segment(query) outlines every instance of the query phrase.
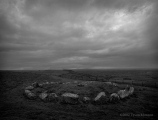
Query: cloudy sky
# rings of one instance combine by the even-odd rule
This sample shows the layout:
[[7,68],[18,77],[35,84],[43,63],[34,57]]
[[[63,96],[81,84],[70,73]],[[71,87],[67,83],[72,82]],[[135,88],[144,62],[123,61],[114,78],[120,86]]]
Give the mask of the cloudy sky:
[[158,68],[158,4],[157,0],[0,0],[0,69],[6,69],[10,70],[15,69],[19,70],[36,69],[57,69],[80,68]]

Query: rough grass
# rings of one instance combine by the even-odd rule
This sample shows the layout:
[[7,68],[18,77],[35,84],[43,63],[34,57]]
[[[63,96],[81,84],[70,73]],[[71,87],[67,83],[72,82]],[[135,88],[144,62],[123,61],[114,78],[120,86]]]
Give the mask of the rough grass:
[[32,91],[32,92],[36,94],[46,91],[49,93],[54,92],[52,93],[56,93],[59,96],[63,94],[64,93],[71,93],[78,94],[80,96],[86,96],[92,98],[90,99],[94,99],[98,94],[98,93],[103,92],[105,92],[107,96],[109,96],[113,93],[117,93],[120,89],[124,89],[126,87],[124,86],[125,87],[119,86],[115,86],[111,84],[107,84],[106,82],[101,82],[93,81],[91,82],[87,81],[83,82],[85,81],[79,81],[76,83],[75,84],[72,80],[71,82],[61,82],[61,85],[60,82],[51,84],[52,83],[47,84],[43,84],[42,88],[37,88]]
[[[96,105],[90,104],[68,105],[64,105],[52,103],[47,103],[40,101],[29,100],[25,98],[22,94],[23,94],[23,89],[30,84],[35,81],[39,82],[52,81],[56,81],[54,82],[60,81],[64,82],[73,81],[73,79],[65,78],[61,78],[57,75],[67,74],[67,71],[22,71],[24,72],[18,71],[6,71],[0,73],[1,83],[0,82],[1,94],[1,102],[0,106],[1,110],[1,120],[33,120],[31,119],[38,120],[103,120],[107,119],[118,120],[129,120],[140,119],[153,120],[157,119],[158,103],[157,104],[158,98],[158,93],[157,89],[148,87],[140,86],[135,86],[135,92],[133,96],[114,104]],[[104,86],[96,88],[100,91],[103,90],[112,91],[113,89],[109,87],[104,88]],[[95,89],[91,85],[84,89],[85,93],[89,90],[90,92]],[[142,114],[146,114],[143,116],[137,116]],[[152,116],[144,116],[146,115],[154,115]],[[60,91],[67,89],[66,88],[64,88]],[[133,77],[137,77],[134,74]],[[75,92],[78,92],[77,88]],[[124,84],[121,86],[124,87]],[[73,86],[70,87],[73,89]],[[56,87],[58,86],[53,86]]]

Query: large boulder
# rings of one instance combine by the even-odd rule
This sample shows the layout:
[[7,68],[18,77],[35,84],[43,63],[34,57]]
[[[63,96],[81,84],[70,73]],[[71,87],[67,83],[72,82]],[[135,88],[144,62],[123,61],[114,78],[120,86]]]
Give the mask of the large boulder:
[[134,90],[134,88],[129,86],[128,84],[125,89],[126,90],[122,90],[118,91],[118,95],[119,95],[121,99],[125,98],[133,94]]
[[28,86],[24,89],[27,90],[33,90],[35,88],[32,86]]
[[96,101],[100,99],[102,96],[106,96],[105,92],[100,92],[95,98],[94,100]]
[[26,89],[25,90],[25,94],[29,94],[31,91]]
[[129,91],[129,95],[132,95],[134,92],[134,87],[130,87]]
[[106,92],[102,92],[98,93],[98,94],[94,99],[94,103],[101,104],[107,103],[108,99],[108,98],[105,93]]
[[125,90],[119,90],[117,94],[118,94],[121,99],[123,99],[129,96],[129,91]]
[[46,100],[48,96],[47,92],[44,92],[40,94],[39,97],[41,100],[46,101]]
[[58,100],[58,95],[57,97],[56,93],[51,93],[49,94],[48,95],[48,101],[53,102],[57,102]]
[[66,97],[77,98],[79,97],[79,95],[72,93],[65,93],[60,96]]
[[106,84],[111,85],[112,85],[112,82],[105,82]]
[[116,102],[120,100],[118,99],[120,99],[118,94],[116,93],[112,93],[110,96],[110,102]]
[[32,99],[36,99],[38,97],[36,95],[29,90],[25,90],[25,93],[24,93],[27,98]]
[[77,94],[69,93],[65,93],[61,95],[61,97],[60,102],[66,104],[78,104],[79,102],[79,96]]

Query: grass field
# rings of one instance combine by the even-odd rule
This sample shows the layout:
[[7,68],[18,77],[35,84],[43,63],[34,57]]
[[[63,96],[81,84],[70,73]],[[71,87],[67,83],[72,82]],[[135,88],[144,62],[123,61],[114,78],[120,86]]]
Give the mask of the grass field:
[[[123,120],[130,120],[139,119],[154,120],[158,118],[157,114],[158,108],[158,86],[157,82],[158,76],[158,70],[76,70],[72,71],[68,70],[48,70],[42,71],[0,71],[0,77],[1,83],[0,81],[1,95],[1,105],[0,103],[1,111],[1,120]],[[57,82],[62,81],[60,82],[85,81],[90,81],[98,81],[102,82],[109,81],[113,81],[123,86],[127,84],[131,84],[135,89],[134,95],[131,97],[114,104],[95,105],[91,104],[68,105],[64,105],[57,103],[47,103],[45,102],[26,99],[23,95],[23,89],[27,86],[34,82]]]

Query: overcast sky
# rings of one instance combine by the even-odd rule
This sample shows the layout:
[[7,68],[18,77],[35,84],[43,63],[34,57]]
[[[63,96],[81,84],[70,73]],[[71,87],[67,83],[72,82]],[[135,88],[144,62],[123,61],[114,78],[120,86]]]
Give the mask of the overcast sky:
[[6,69],[10,70],[15,69],[19,70],[36,69],[58,69],[81,68],[158,68],[158,0],[0,0],[0,69]]

